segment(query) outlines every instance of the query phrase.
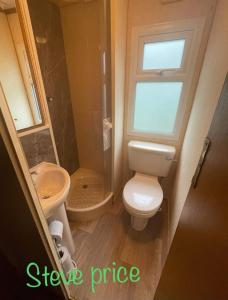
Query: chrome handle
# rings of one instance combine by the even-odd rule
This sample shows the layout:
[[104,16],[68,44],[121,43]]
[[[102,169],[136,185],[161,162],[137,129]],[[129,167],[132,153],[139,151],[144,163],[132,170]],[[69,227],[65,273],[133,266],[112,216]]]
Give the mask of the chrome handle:
[[165,160],[172,161],[173,162],[177,162],[177,159],[174,159],[170,157],[166,157]]
[[38,172],[37,171],[33,171],[32,170],[31,175],[38,175]]
[[54,98],[52,97],[47,97],[47,101],[49,102],[53,102],[54,100]]
[[211,142],[209,138],[206,138],[204,144],[203,150],[200,157],[197,168],[196,169],[195,173],[192,179],[192,184],[193,188],[196,188],[201,171],[206,158],[206,156],[208,152],[209,148],[211,144]]

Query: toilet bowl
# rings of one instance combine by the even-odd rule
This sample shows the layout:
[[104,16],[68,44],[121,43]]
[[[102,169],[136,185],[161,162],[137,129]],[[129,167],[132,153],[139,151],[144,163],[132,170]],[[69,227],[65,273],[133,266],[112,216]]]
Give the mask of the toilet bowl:
[[150,218],[156,214],[162,204],[163,198],[163,192],[157,178],[167,177],[174,158],[176,151],[175,147],[167,145],[153,143],[140,141],[130,141],[128,144],[128,155],[129,169],[135,172],[135,176],[126,183],[123,193],[123,202],[127,211],[131,216],[131,224],[134,229],[140,231],[145,228]]
[[138,173],[136,173],[134,177],[128,181],[128,182],[125,186],[123,193],[123,202],[125,207],[127,211],[131,216],[131,224],[134,229],[138,231],[143,230],[146,226],[150,218],[154,216],[157,212],[162,204],[163,196],[163,192],[161,187],[158,181],[158,178],[154,176],[150,176]]

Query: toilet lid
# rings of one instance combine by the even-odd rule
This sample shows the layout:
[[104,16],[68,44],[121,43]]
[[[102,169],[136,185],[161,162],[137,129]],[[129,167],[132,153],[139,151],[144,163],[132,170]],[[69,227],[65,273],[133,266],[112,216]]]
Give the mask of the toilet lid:
[[144,214],[149,214],[158,209],[162,203],[163,197],[163,192],[159,183],[157,177],[149,176],[137,173],[125,186],[123,193],[124,202],[127,207],[131,210],[137,213]]

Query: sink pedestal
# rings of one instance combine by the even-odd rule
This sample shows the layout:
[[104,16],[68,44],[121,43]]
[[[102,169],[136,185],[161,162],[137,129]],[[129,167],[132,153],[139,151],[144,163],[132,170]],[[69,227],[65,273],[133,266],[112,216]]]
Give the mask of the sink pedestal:
[[73,255],[75,251],[75,248],[65,208],[64,204],[66,201],[69,192],[70,186],[70,177],[67,171],[61,167],[52,163],[42,162],[30,170],[41,206],[43,210],[45,218],[50,222],[54,220],[57,220],[63,223],[63,236],[62,245],[67,247],[71,255]]
[[63,223],[63,239],[62,244],[67,247],[71,255],[73,255],[75,251],[75,247],[72,236],[71,231],[69,225],[68,219],[66,214],[66,210],[63,202],[53,213],[53,215],[47,220],[50,222],[54,220],[58,220]]

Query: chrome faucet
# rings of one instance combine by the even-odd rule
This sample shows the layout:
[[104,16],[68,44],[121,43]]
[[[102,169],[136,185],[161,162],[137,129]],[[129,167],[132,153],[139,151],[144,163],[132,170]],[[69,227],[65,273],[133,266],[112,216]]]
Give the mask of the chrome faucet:
[[37,171],[33,171],[32,170],[31,175],[38,175],[38,172]]

